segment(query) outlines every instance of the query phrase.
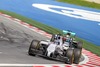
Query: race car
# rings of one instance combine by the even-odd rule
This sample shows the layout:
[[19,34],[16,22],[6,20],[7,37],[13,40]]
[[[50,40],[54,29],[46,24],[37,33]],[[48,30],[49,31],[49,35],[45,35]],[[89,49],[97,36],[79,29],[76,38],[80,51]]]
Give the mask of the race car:
[[63,36],[62,36],[58,34],[54,35],[53,35],[51,39],[52,40],[40,40],[42,41],[34,40],[32,41],[30,46],[29,49],[28,54],[33,56],[40,55],[50,58],[57,60],[59,60],[69,64],[75,63],[78,64],[80,60],[82,47],[82,42],[79,42],[73,41],[72,37],[71,40],[68,42],[63,40]]

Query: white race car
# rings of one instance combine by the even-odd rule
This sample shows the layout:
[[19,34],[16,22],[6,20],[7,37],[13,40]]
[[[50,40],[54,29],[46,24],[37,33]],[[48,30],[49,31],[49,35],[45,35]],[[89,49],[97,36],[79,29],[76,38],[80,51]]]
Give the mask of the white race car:
[[52,36],[51,40],[40,40],[42,41],[34,40],[32,41],[30,46],[29,49],[28,54],[30,55],[37,56],[35,55],[40,55],[54,59],[62,61],[69,64],[75,63],[78,64],[81,56],[82,44],[82,42],[73,42],[75,41],[67,42],[63,42],[63,40],[62,36],[57,35],[59,36],[53,35],[55,36]]

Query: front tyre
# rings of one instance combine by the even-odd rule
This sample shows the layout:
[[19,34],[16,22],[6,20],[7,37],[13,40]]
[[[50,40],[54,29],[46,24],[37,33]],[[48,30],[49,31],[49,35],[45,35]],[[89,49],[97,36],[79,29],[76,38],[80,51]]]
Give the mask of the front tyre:
[[65,63],[72,64],[73,62],[74,57],[73,56],[73,49],[69,48],[67,51],[66,56],[68,57],[66,61],[65,62]]
[[36,52],[39,48],[40,47],[39,42],[38,40],[32,40],[32,41],[29,48],[28,53],[30,55],[31,55],[35,56],[37,52]]

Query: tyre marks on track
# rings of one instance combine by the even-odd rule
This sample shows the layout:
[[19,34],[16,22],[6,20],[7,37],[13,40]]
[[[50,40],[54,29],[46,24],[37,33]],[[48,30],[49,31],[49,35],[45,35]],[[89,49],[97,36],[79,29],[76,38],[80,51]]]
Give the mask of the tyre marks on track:
[[[46,63],[45,65],[41,64],[43,65],[39,64],[37,65],[33,64],[32,63],[33,67],[49,67],[47,66],[52,67],[74,67],[72,66],[77,67],[100,67],[100,57],[87,50],[83,48],[82,51],[82,53],[86,55],[88,58],[90,60],[81,64],[77,64],[67,65],[69,64],[64,65],[60,64],[62,65],[54,64],[48,65],[50,64],[47,65]],[[18,19],[13,17],[0,12],[0,16],[1,15],[5,17],[14,21],[17,21],[15,22],[23,26],[28,28],[33,31],[38,32],[40,34],[44,35],[49,38],[51,38],[52,35],[47,33],[47,32],[44,31],[31,25],[24,22]],[[17,65],[19,64],[15,64],[15,66]],[[23,66],[25,66],[24,63]],[[1,51],[0,53],[2,53]],[[8,65],[10,65],[9,63]]]

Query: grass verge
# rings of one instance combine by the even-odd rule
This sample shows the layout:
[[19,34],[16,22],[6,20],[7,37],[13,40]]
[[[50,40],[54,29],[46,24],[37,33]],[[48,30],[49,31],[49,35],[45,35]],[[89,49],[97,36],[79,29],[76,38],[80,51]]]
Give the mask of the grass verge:
[[18,14],[8,11],[2,10],[0,10],[0,12],[4,13],[16,18],[28,23],[29,24],[30,24],[38,28],[40,28],[40,29],[45,31],[51,34],[55,34],[60,32],[61,34],[61,31],[55,28],[53,28],[50,26],[48,26],[44,24],[37,22],[29,18],[27,18]]
[[73,4],[81,6],[90,7],[91,8],[100,9],[100,4],[94,3],[95,2],[90,2],[83,0],[58,0],[56,1],[67,3]]
[[[19,19],[25,22],[30,24],[43,30],[51,34],[61,33],[62,33],[62,31],[47,25],[43,24],[39,22],[37,22],[31,19],[20,15],[9,11],[1,10],[0,11],[1,12],[7,14],[11,16]],[[83,41],[84,44],[83,47],[84,48],[90,51],[99,56],[100,56],[100,46],[97,46],[93,44],[82,39],[77,37],[77,40]],[[51,33],[51,32],[52,32],[53,33]]]

